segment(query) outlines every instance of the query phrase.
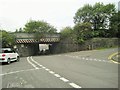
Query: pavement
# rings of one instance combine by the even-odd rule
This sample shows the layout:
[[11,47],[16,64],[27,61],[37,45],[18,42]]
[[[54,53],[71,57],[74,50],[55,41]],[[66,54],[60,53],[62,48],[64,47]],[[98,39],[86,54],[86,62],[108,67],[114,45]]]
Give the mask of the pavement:
[[0,76],[2,80],[2,88],[118,88],[118,63],[115,63],[108,59],[109,56],[114,53],[118,51],[117,48],[113,48],[111,49],[95,50],[87,51],[83,51],[68,53],[53,55],[41,56],[37,56],[21,57],[20,61],[18,62],[13,62],[9,65],[5,64],[0,66],[0,68],[2,71],[1,73],[0,71]]

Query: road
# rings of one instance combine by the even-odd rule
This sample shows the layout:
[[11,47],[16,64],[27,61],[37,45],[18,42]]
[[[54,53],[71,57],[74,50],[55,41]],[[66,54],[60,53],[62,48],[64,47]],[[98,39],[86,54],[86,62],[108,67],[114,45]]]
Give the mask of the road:
[[117,48],[114,48],[110,49],[98,50],[84,51],[76,52],[60,54],[55,55],[41,56],[37,56],[21,57],[20,61],[18,62],[13,62],[9,65],[4,65],[0,66],[2,70],[0,76],[2,79],[2,88],[118,88],[118,64],[115,63],[110,60],[108,60],[108,57],[113,53],[117,52]]

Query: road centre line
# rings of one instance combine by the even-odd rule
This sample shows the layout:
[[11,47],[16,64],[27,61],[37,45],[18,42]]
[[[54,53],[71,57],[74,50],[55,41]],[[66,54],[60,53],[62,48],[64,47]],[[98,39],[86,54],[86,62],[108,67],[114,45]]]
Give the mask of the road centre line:
[[58,77],[62,77],[58,74],[54,74],[54,76]]
[[49,72],[49,73],[54,74],[56,72],[50,71]]
[[44,65],[39,65],[42,67]]
[[47,68],[43,66],[42,68],[44,69]]
[[81,86],[77,85],[74,83],[70,83],[68,84],[75,88],[83,88]]
[[30,61],[28,56],[27,59],[28,63],[32,65],[35,69],[39,69],[36,65],[31,62]]
[[[92,59],[92,58],[85,58],[85,57],[76,57],[76,56],[69,56],[69,55],[67,55],[69,57],[75,58],[76,57],[76,59],[80,59],[80,60],[86,60],[86,61],[99,61],[99,62],[108,62],[108,63],[112,63],[113,61],[114,63],[118,63],[118,62],[115,62],[113,60],[111,60],[112,62],[106,60],[99,60],[99,59],[94,58]],[[65,55],[66,56],[66,55]]]
[[45,69],[46,71],[50,71],[50,69]]
[[64,79],[66,78],[62,77],[60,79],[65,82],[68,82],[70,80]]

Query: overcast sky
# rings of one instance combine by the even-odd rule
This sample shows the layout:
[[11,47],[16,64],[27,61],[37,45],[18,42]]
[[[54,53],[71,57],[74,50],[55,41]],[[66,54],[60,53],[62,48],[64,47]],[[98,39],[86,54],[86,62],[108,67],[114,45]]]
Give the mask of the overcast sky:
[[92,4],[92,5],[96,3],[97,2],[103,2],[105,4],[112,3],[116,5],[116,6],[119,4],[117,4],[119,0],[0,0],[0,29],[4,29],[8,31],[14,31],[19,28],[21,27],[23,28],[24,26],[30,19],[35,20],[43,20],[49,23],[58,29],[59,32],[60,30],[60,29],[66,26],[74,26],[73,19],[74,16],[78,9],[86,4]]

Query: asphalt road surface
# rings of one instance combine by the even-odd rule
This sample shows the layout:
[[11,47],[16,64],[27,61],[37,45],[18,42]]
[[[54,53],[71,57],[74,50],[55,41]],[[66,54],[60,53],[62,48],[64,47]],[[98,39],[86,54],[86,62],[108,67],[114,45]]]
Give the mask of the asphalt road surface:
[[22,57],[19,62],[13,62],[9,65],[7,65],[5,64],[0,66],[2,72],[0,72],[0,76],[2,79],[2,88],[118,88],[118,64],[113,62],[110,60],[108,60],[108,57],[112,54],[116,52],[117,52],[117,48],[111,48],[113,49],[96,50],[88,51],[84,51],[68,53],[54,55],[42,56],[36,56]]

